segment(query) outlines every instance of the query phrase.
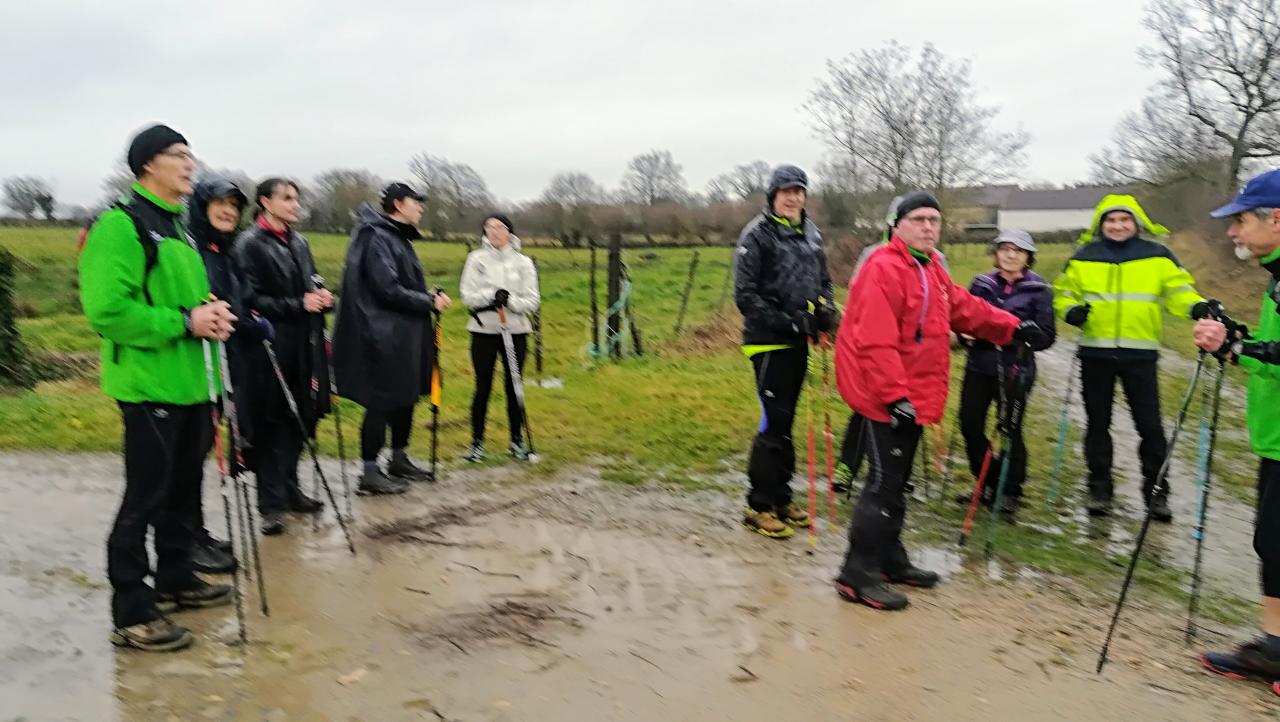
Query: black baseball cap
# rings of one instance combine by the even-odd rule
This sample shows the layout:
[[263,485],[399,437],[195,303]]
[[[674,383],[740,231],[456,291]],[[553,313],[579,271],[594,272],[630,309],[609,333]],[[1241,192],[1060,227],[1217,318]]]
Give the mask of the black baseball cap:
[[421,202],[426,202],[426,195],[419,193],[407,184],[400,182],[394,182],[385,187],[382,193],[381,201],[384,208],[390,207],[396,201],[406,198],[413,198]]

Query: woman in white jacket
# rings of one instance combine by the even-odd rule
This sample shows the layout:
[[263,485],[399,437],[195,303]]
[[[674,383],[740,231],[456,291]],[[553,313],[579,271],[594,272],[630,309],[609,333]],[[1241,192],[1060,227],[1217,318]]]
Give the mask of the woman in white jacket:
[[522,415],[513,389],[511,372],[502,342],[496,308],[505,307],[508,327],[513,339],[519,370],[523,370],[527,347],[527,337],[532,329],[530,317],[540,306],[537,272],[531,259],[520,252],[520,242],[508,217],[492,213],[484,221],[481,247],[467,255],[460,283],[461,297],[473,316],[467,327],[471,334],[471,355],[477,384],[471,410],[472,442],[465,459],[476,463],[484,458],[483,444],[487,407],[492,388],[492,378],[496,362],[500,357],[504,370],[504,383],[511,440],[508,452],[518,460],[527,460],[529,452],[522,439]]

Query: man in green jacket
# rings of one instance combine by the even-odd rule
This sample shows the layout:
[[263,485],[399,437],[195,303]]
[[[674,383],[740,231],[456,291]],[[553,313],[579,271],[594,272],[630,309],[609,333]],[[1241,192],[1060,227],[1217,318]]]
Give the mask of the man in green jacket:
[[[156,125],[139,132],[129,147],[127,161],[137,180],[128,193],[99,217],[90,231],[79,260],[80,298],[88,323],[102,338],[100,379],[104,392],[120,404],[124,428],[125,490],[107,543],[108,575],[112,588],[113,644],[150,651],[166,651],[190,645],[191,631],[169,621],[160,610],[221,605],[231,601],[231,587],[206,583],[193,573],[191,555],[204,456],[211,443],[210,372],[216,381],[218,369],[206,367],[206,344],[226,340],[236,319],[225,302],[211,299],[203,259],[180,220],[182,198],[191,192],[195,163],[184,137],[167,126]],[[153,529],[157,560],[153,589],[144,579],[152,572],[145,542],[149,526]]]
[[1207,309],[1206,301],[1194,290],[1192,278],[1165,245],[1139,236],[1144,231],[1153,237],[1167,235],[1167,229],[1151,221],[1132,195],[1109,195],[1096,208],[1092,226],[1081,236],[1081,244],[1055,283],[1055,310],[1065,323],[1082,329],[1078,344],[1082,390],[1087,420],[1084,451],[1088,468],[1089,514],[1104,517],[1111,512],[1113,498],[1111,420],[1116,380],[1121,382],[1140,440],[1139,453],[1144,480],[1143,497],[1154,520],[1170,522],[1167,480],[1156,478],[1168,452],[1159,403],[1158,362],[1162,328],[1162,309],[1178,317],[1201,317]]
[[1194,333],[1197,345],[1206,351],[1230,354],[1248,373],[1247,396],[1247,422],[1252,450],[1260,457],[1253,548],[1261,560],[1262,612],[1263,636],[1240,646],[1234,653],[1205,652],[1201,661],[1212,670],[1233,678],[1260,677],[1272,683],[1273,691],[1280,695],[1280,690],[1280,634],[1280,405],[1280,351],[1280,316],[1277,311],[1278,283],[1280,276],[1280,170],[1274,170],[1250,180],[1232,202],[1214,211],[1212,216],[1230,218],[1229,234],[1241,259],[1255,258],[1271,275],[1262,303],[1258,328],[1252,340],[1233,339],[1224,347],[1226,328],[1216,320],[1199,320]]

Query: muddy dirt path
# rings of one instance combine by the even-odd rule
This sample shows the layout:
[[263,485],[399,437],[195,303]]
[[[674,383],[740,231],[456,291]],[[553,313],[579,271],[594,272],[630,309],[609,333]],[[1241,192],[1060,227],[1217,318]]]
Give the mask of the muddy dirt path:
[[[1141,609],[1128,617],[1104,677],[1091,672],[1106,615],[1045,580],[988,583],[986,567],[961,564],[940,589],[912,594],[913,608],[902,614],[883,614],[839,602],[828,583],[843,550],[842,534],[825,529],[813,554],[803,536],[781,543],[746,533],[737,525],[738,499],[717,492],[683,493],[601,484],[586,470],[545,483],[513,480],[508,469],[452,474],[438,485],[418,485],[405,497],[357,501],[359,557],[350,558],[331,515],[315,531],[297,519],[287,536],[263,540],[272,617],[260,617],[251,594],[250,645],[238,647],[231,608],[181,613],[199,637],[192,650],[165,656],[115,651],[110,647],[102,543],[114,508],[120,468],[116,457],[0,454],[0,622],[8,633],[0,646],[0,719],[61,720],[778,720],[1160,719],[1265,718],[1276,708],[1273,695],[1260,685],[1234,683],[1200,672],[1192,649],[1175,640],[1178,619]],[[961,562],[957,555],[934,553],[933,561]]]

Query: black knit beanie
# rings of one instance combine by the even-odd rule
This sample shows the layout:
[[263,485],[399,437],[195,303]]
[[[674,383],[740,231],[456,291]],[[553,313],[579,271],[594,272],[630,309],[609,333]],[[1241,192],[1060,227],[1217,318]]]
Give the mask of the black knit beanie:
[[513,224],[509,217],[500,213],[492,213],[487,215],[482,222],[482,229],[489,219],[495,219],[502,223],[507,229],[509,233],[514,234],[515,232]]
[[144,172],[144,166],[158,155],[174,144],[188,144],[185,137],[168,126],[161,124],[156,124],[138,133],[132,140],[128,150],[127,161],[130,169],[136,178],[140,178]]
[[939,203],[933,195],[924,191],[914,191],[903,195],[897,206],[893,223],[895,227],[908,213],[921,208],[930,208],[941,211]]

